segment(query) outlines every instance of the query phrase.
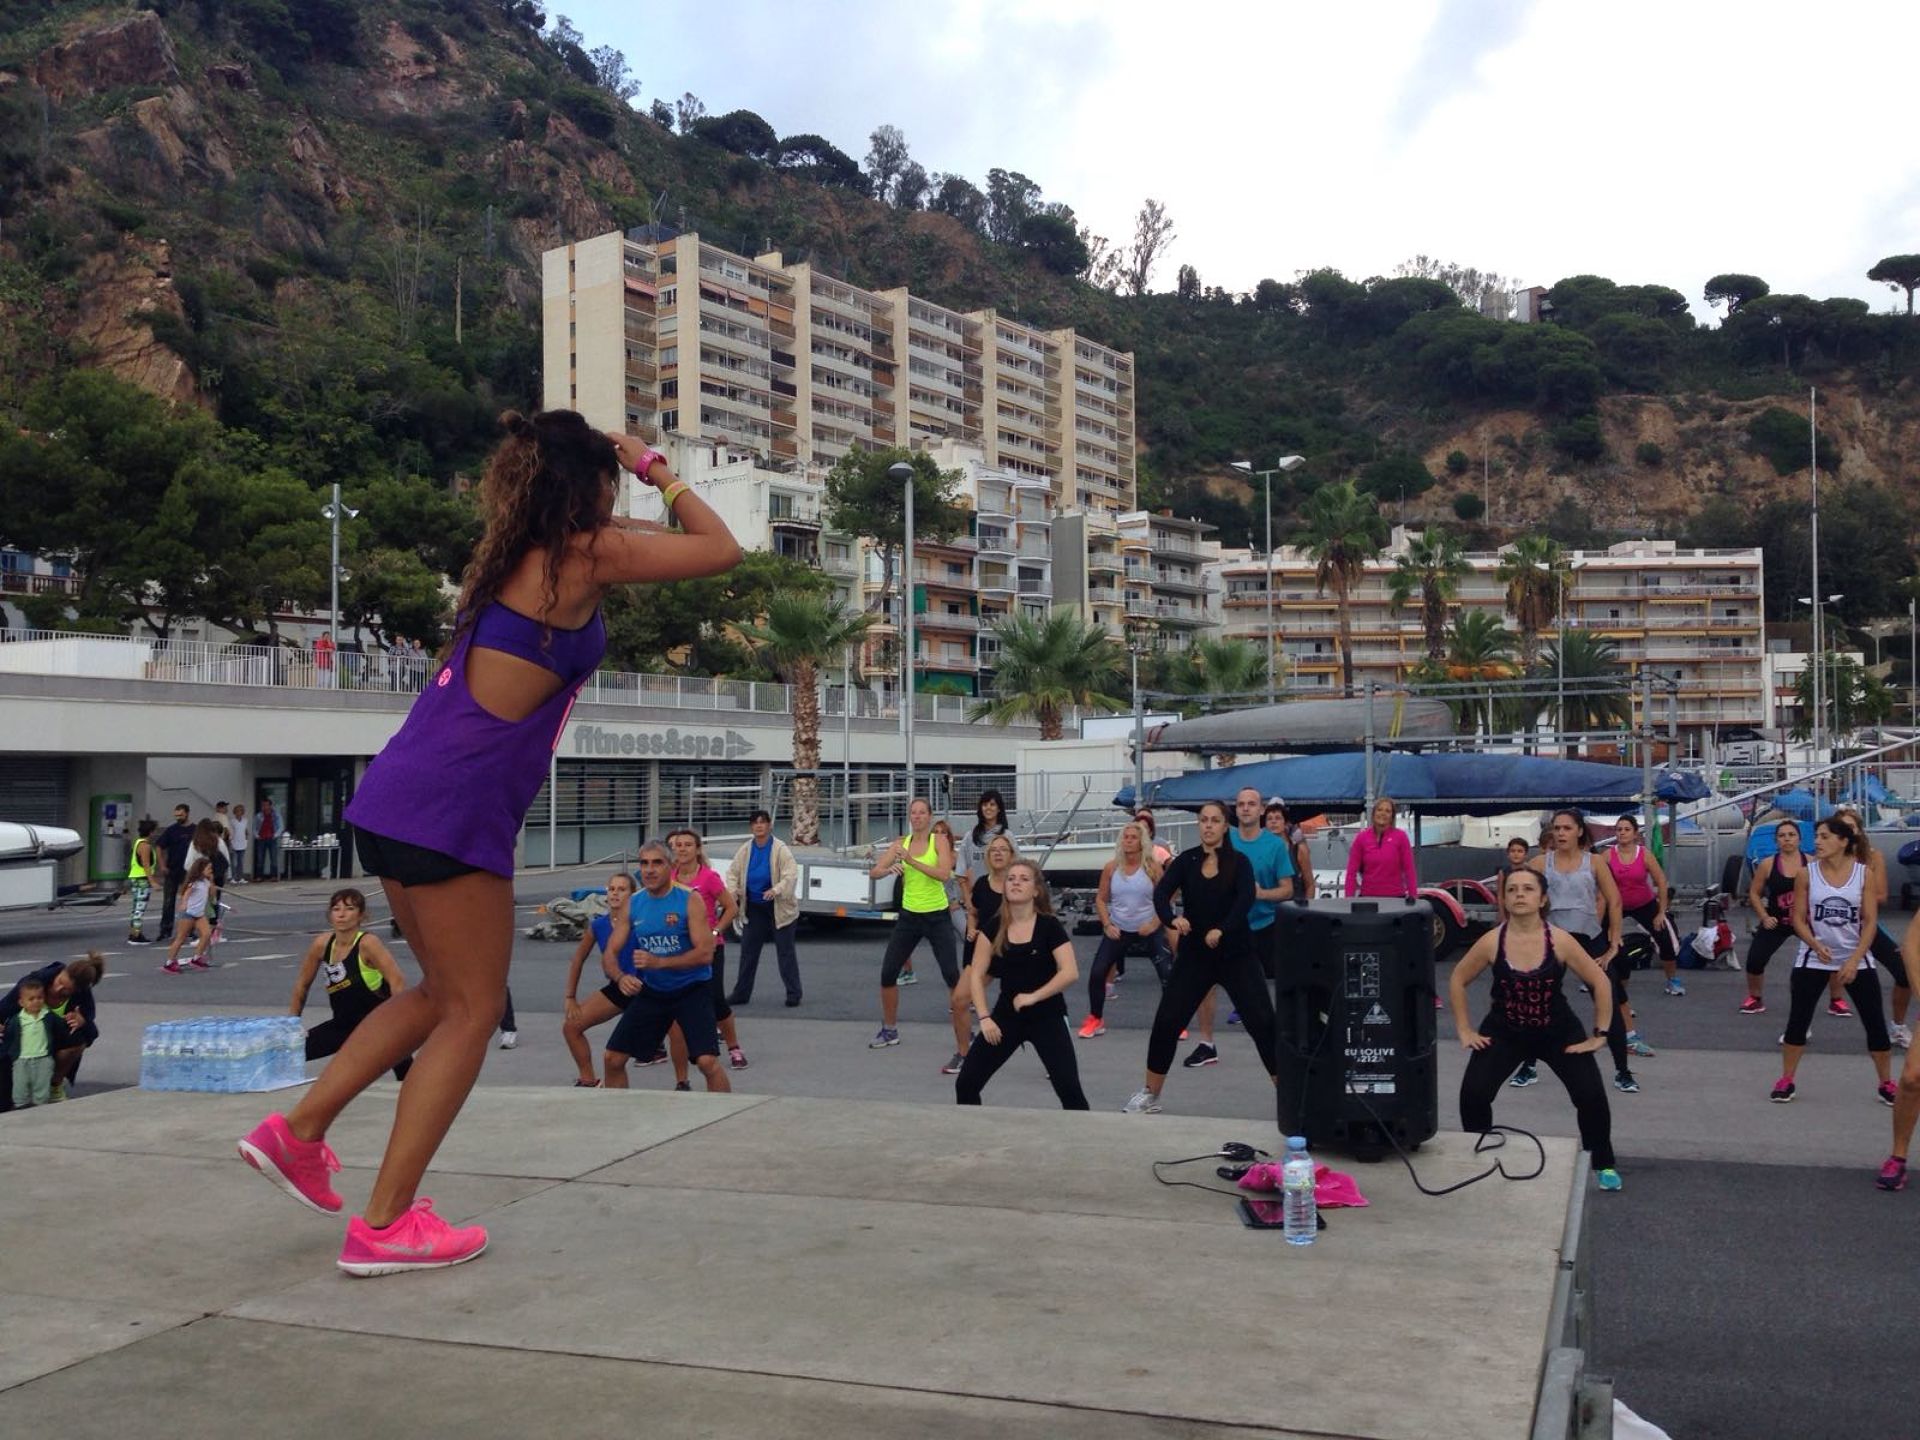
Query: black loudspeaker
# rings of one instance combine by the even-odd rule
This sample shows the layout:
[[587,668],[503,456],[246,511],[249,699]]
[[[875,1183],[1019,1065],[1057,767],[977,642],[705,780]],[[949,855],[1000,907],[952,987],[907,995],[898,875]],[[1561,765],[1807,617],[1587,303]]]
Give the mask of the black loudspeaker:
[[1281,1134],[1307,1136],[1313,1150],[1332,1145],[1363,1159],[1378,1158],[1395,1141],[1409,1151],[1433,1136],[1438,1128],[1435,978],[1432,950],[1433,914],[1429,903],[1394,900],[1329,900],[1308,907],[1280,904],[1276,1004],[1277,1103]]

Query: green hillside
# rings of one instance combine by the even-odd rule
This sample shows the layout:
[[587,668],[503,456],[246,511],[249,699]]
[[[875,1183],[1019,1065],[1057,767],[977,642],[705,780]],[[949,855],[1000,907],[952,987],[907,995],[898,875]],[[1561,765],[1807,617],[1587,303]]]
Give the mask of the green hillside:
[[[153,4],[0,4],[0,405],[19,432],[0,444],[0,544],[75,557],[88,578],[81,624],[204,613],[246,629],[323,592],[326,553],[311,497],[336,480],[368,514],[350,538],[349,613],[424,634],[439,621],[438,577],[458,565],[471,523],[449,482],[476,469],[500,409],[537,402],[539,251],[564,239],[658,221],[751,253],[769,245],[866,286],[907,286],[954,307],[990,306],[1029,323],[1072,326],[1138,356],[1143,496],[1216,521],[1229,543],[1247,539],[1250,497],[1225,462],[1297,451],[1310,459],[1274,495],[1288,517],[1318,484],[1353,477],[1392,513],[1453,523],[1481,543],[1541,525],[1576,541],[1658,532],[1719,544],[1766,541],[1788,571],[1803,515],[1806,387],[1832,392],[1822,463],[1834,475],[1835,526],[1869,546],[1840,559],[1871,574],[1846,590],[1852,615],[1888,610],[1912,566],[1909,501],[1919,427],[1920,328],[1856,301],[1769,294],[1754,277],[1723,276],[1725,325],[1696,326],[1680,289],[1575,276],[1551,287],[1554,324],[1519,325],[1481,318],[1438,278],[1349,279],[1327,269],[1228,295],[1183,269],[1172,292],[1126,295],[1070,209],[1015,173],[929,177],[901,153],[879,200],[860,164],[817,135],[779,136],[749,111],[698,119],[631,92],[619,57],[559,28],[525,0],[153,0]],[[188,408],[146,404],[105,375]],[[1695,293],[1708,277],[1664,277]]]

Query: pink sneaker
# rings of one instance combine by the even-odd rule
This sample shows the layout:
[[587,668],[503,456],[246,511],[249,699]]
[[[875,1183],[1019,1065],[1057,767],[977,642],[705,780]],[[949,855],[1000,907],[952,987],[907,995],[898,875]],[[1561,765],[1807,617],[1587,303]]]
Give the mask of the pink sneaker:
[[188,963],[193,968],[201,970],[209,970],[212,968],[209,961],[199,956],[194,956]]
[[422,1197],[385,1229],[372,1228],[359,1216],[352,1217],[338,1263],[339,1269],[351,1275],[366,1277],[453,1266],[476,1258],[486,1250],[489,1241],[484,1227],[453,1227],[434,1213],[432,1200]]
[[286,1193],[319,1214],[337,1214],[343,1207],[342,1198],[332,1188],[327,1177],[341,1169],[340,1162],[324,1141],[302,1141],[293,1135],[282,1114],[271,1114],[237,1143],[240,1156]]

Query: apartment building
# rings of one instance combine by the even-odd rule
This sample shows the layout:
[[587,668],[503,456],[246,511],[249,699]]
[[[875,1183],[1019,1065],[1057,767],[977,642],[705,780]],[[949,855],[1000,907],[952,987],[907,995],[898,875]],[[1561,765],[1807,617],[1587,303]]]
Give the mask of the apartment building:
[[[1676,682],[1679,725],[1707,731],[1772,723],[1764,685],[1763,555],[1760,550],[1685,549],[1670,541],[1631,541],[1599,550],[1570,552],[1565,614],[1568,627],[1584,629],[1610,642],[1630,671],[1650,666],[1661,679]],[[1341,681],[1336,602],[1317,588],[1312,559],[1294,547],[1277,547],[1271,559],[1242,552],[1216,563],[1221,633],[1261,642],[1268,636],[1268,568],[1272,574],[1272,642],[1288,666],[1291,687],[1337,687]],[[1388,579],[1415,532],[1396,526],[1385,554],[1369,564],[1352,597],[1351,618],[1356,682],[1401,680],[1425,655],[1418,605],[1393,610]],[[1455,605],[1505,615],[1505,591],[1498,580],[1499,552],[1469,553],[1472,575],[1459,586]],[[1663,684],[1657,718],[1663,724],[1669,709]]]
[[751,448],[769,463],[828,466],[853,448],[926,447],[948,440],[979,446],[985,466],[1047,485],[1055,510],[1075,508],[1117,515],[1135,504],[1134,359],[1069,330],[1041,331],[988,310],[962,314],[900,289],[868,292],[772,250],[750,259],[703,242],[697,234],[667,235],[653,227],[574,242],[543,254],[543,356],[546,406],[577,408],[596,424],[629,427],[655,443],[672,434]]
[[1221,550],[1218,542],[1209,538],[1217,528],[1204,522],[1161,512],[1130,511],[1115,518],[1115,547],[1119,559],[1122,599],[1119,607],[1128,633],[1145,640],[1155,648],[1185,650],[1196,634],[1219,623],[1219,614],[1212,598],[1219,583],[1211,573],[1221,565]]
[[[988,463],[981,446],[945,439],[928,448],[938,465],[960,473],[960,496],[971,512],[967,529],[945,541],[917,538],[907,580],[915,623],[915,688],[978,694],[990,688],[999,645],[992,629],[1015,613],[1042,618],[1053,606],[1053,509],[1051,489],[1046,480]],[[867,679],[881,684],[898,671],[897,649],[903,625],[897,599],[893,599],[871,635],[861,662]],[[881,555],[869,544],[863,557],[862,608],[877,609],[886,583]],[[892,590],[896,597],[903,587],[896,576]]]

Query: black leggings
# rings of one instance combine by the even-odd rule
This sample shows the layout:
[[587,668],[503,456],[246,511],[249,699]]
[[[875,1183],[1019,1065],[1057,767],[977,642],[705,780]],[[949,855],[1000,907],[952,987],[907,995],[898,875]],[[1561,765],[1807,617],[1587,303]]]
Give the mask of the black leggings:
[[997,1006],[990,1016],[1002,1031],[999,1045],[988,1044],[984,1034],[976,1035],[965,1056],[955,1084],[957,1104],[979,1106],[984,1086],[1023,1044],[1031,1044],[1044,1067],[1063,1110],[1090,1110],[1079,1077],[1073,1039],[1063,1006],[1035,1013],[1038,1007],[1020,1012]]
[[1874,961],[1888,972],[1895,987],[1902,990],[1910,988],[1904,957],[1900,944],[1883,928],[1876,928],[1876,933],[1869,952]]
[[[1623,948],[1604,969],[1610,984],[1613,1004],[1606,1042],[1617,1073],[1630,1069],[1626,1036],[1627,1029],[1624,1017],[1627,1000],[1627,979],[1630,972],[1631,960]],[[1595,960],[1604,953],[1608,943],[1605,936],[1587,936],[1569,932]]]
[[1271,991],[1251,948],[1208,950],[1199,935],[1185,938],[1167,978],[1151,1029],[1146,1069],[1152,1074],[1164,1075],[1171,1069],[1181,1030],[1189,1024],[1202,1001],[1216,985],[1226,990],[1234,1007],[1240,1012],[1244,1029],[1252,1036],[1269,1076],[1276,1073],[1277,1065],[1274,1043],[1275,1015]]
[[[1812,1017],[1836,972],[1799,965],[1790,974],[1790,1011],[1782,1044],[1805,1046]],[[1866,1047],[1869,1053],[1887,1052],[1891,1046],[1877,971],[1863,964],[1846,990],[1866,1032]]]
[[1149,957],[1164,987],[1170,973],[1174,959],[1165,928],[1161,927],[1149,934],[1123,931],[1118,940],[1103,935],[1089,973],[1089,1011],[1095,1019],[1103,1018],[1106,986],[1109,971],[1118,969],[1129,954],[1144,953]]
[[1568,1009],[1559,1023],[1535,1035],[1526,1035],[1497,1024],[1491,1016],[1479,1028],[1491,1043],[1470,1055],[1460,1090],[1461,1127],[1469,1133],[1485,1134],[1492,1128],[1493,1101],[1507,1077],[1522,1063],[1546,1065],[1562,1083],[1574,1105],[1583,1148],[1589,1152],[1593,1170],[1614,1169],[1615,1159],[1610,1136],[1610,1111],[1600,1070],[1591,1052],[1568,1054],[1564,1048],[1584,1037],[1581,1026]]
[[[306,1032],[305,1045],[305,1059],[310,1060],[320,1059],[336,1054],[365,1015],[349,1024],[334,1017]],[[412,1057],[405,1057],[392,1068],[396,1080],[403,1081],[413,1062]]]
[[1641,906],[1623,911],[1623,917],[1638,922],[1653,939],[1663,965],[1677,964],[1677,952],[1670,923],[1665,921],[1656,926],[1654,920],[1659,911],[1658,902],[1650,901]]
[[947,909],[919,912],[901,910],[885,953],[880,983],[883,989],[896,987],[902,969],[921,940],[926,940],[932,950],[945,984],[951,989],[959,983],[958,940]]
[[1753,932],[1745,964],[1746,973],[1750,975],[1760,975],[1764,973],[1771,960],[1780,948],[1791,942],[1798,943],[1798,938],[1788,922],[1782,921],[1770,930],[1762,925]]

